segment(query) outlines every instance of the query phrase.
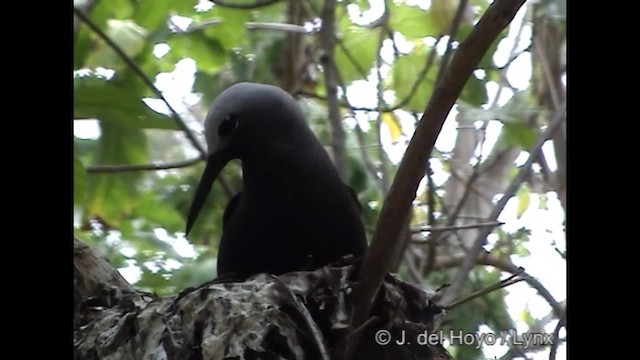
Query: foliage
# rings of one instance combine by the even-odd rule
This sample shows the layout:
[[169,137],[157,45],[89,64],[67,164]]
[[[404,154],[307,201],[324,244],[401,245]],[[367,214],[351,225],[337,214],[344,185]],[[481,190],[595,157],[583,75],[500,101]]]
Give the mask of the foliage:
[[[215,276],[215,258],[223,212],[229,197],[217,181],[187,242],[183,237],[185,217],[204,164],[159,171],[103,172],[100,165],[139,165],[151,162],[166,163],[199,155],[165,107],[148,105],[161,101],[139,76],[100,36],[83,23],[75,34],[74,57],[74,119],[77,125],[97,120],[99,133],[89,138],[74,137],[74,202],[80,221],[75,224],[75,233],[86,241],[99,245],[119,268],[138,267],[141,274],[136,286],[161,293],[171,293]],[[338,2],[336,17],[337,44],[333,55],[343,84],[348,87],[367,81],[375,87],[377,56],[382,53],[381,86],[387,109],[379,118],[376,111],[356,110],[359,126],[345,121],[348,171],[347,181],[354,187],[363,205],[367,229],[373,229],[385,195],[380,176],[392,179],[397,165],[389,162],[390,145],[379,142],[387,135],[396,146],[409,138],[415,125],[408,118],[418,119],[432,94],[443,60],[449,25],[458,1],[432,1],[433,8],[418,7],[414,2],[388,1],[388,17],[363,21],[361,16],[372,9],[368,1]],[[279,67],[286,56],[290,57],[287,32],[250,27],[246,24],[273,24],[290,23],[285,1],[252,10],[232,9],[191,0],[98,1],[86,11],[87,17],[124,51],[151,81],[171,74],[184,59],[194,59],[196,66],[191,91],[201,97],[195,104],[172,98],[171,103],[196,137],[203,143],[197,129],[213,98],[231,83],[246,80],[278,84],[283,78]],[[539,119],[550,115],[541,110],[539,96],[528,89],[516,92],[504,106],[489,106],[488,84],[504,77],[493,58],[508,33],[504,31],[478,66],[484,72],[468,80],[459,102],[460,109],[467,109],[464,122],[500,123],[502,128],[495,149],[530,148],[541,132]],[[482,323],[496,330],[512,325],[504,304],[505,291],[498,291],[458,311],[449,326],[475,332]],[[316,34],[301,36],[305,59],[309,63],[302,78],[304,90],[325,95],[321,61],[323,54]],[[439,182],[434,189],[420,188],[411,225],[427,225],[430,211],[444,222],[444,183]],[[328,149],[331,143],[326,103],[314,96],[301,100],[311,126]],[[526,228],[511,233],[496,228],[499,245],[494,250],[506,259],[511,255],[528,256]],[[500,279],[500,270],[477,270],[463,291],[472,292]],[[518,219],[528,210],[536,189],[524,183],[516,193]],[[222,175],[232,189],[241,189],[241,174],[237,165],[229,165]],[[563,20],[563,8],[558,1],[545,1],[542,16]],[[307,25],[316,23],[320,14],[321,2],[311,2],[306,15]],[[433,155],[434,163],[449,173],[451,151]],[[427,280],[436,286],[452,280],[449,272],[434,272]],[[460,348],[457,354],[459,359],[472,359],[481,354],[469,348]],[[463,40],[473,27],[463,22],[454,39]],[[435,193],[434,209],[428,210],[427,193]],[[175,243],[189,243],[192,253],[187,253]],[[487,6],[486,2],[472,1],[481,12]],[[342,108],[345,117],[353,115],[349,108]],[[509,175],[518,170],[511,164]],[[546,207],[546,196],[539,207]],[[409,274],[403,266],[400,274]]]

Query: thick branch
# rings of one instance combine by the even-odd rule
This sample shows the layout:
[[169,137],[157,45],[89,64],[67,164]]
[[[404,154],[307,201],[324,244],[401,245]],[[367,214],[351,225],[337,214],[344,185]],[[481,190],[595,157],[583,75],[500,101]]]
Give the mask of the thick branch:
[[372,242],[364,258],[359,277],[359,284],[355,293],[355,312],[352,326],[356,328],[365,322],[384,276],[387,272],[391,261],[390,257],[415,195],[420,180],[424,173],[424,165],[434,147],[435,142],[447,116],[465,84],[482,57],[499,34],[509,24],[525,0],[496,0],[490,6],[468,37],[460,46],[433,94],[405,154],[390,190],[389,195],[383,206]]

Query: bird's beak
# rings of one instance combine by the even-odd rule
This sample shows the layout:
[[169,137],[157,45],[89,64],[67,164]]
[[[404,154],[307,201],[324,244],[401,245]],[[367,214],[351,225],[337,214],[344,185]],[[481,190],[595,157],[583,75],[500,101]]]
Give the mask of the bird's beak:
[[230,153],[226,149],[222,149],[208,156],[205,169],[198,186],[188,215],[185,236],[188,235],[211,189],[214,181],[223,168],[231,159]]

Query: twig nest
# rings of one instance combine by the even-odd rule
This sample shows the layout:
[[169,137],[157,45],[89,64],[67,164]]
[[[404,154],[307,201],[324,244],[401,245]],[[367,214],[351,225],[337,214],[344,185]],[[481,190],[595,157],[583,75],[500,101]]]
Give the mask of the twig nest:
[[[162,298],[126,291],[103,291],[83,303],[83,323],[78,325],[74,336],[76,359],[300,359],[329,359],[332,348],[346,333],[352,312],[351,306],[352,282],[355,278],[354,267],[350,265],[342,267],[327,267],[311,272],[295,272],[277,276],[262,274],[253,277],[244,282],[210,283],[187,289],[177,296]],[[409,344],[418,334],[435,331],[445,313],[431,299],[431,294],[389,275],[383,284],[372,314],[373,318],[366,327],[354,355],[355,359],[450,359],[441,344]],[[380,339],[379,331],[387,331],[392,341]],[[397,344],[403,337],[407,343]]]

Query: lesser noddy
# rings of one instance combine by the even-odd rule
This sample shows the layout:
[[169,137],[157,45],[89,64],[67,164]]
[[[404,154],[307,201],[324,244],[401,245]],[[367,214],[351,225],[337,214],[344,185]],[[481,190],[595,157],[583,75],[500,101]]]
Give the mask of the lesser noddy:
[[226,164],[233,159],[241,159],[244,189],[231,199],[224,212],[222,237],[219,243],[217,270],[219,276],[227,275],[242,279],[260,273],[280,274],[291,271],[312,270],[329,264],[351,254],[356,258],[363,256],[367,246],[366,237],[361,217],[361,208],[352,189],[342,181],[328,154],[306,123],[302,110],[290,94],[276,86],[253,83],[239,83],[229,87],[215,99],[205,119],[205,135],[208,147],[208,156],[205,169],[195,194],[187,220],[186,234],[190,231],[215,179]]

